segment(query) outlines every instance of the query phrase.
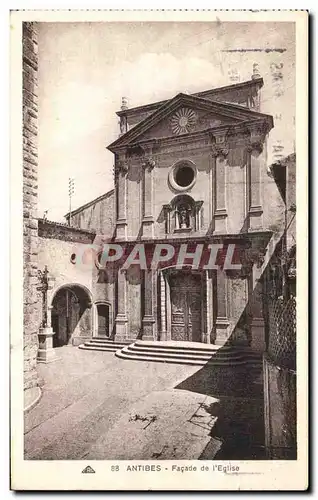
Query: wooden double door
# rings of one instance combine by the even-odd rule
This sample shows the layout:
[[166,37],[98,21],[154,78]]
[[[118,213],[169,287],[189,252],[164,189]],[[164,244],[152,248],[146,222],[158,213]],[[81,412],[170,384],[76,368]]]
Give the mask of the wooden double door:
[[189,272],[177,271],[169,276],[170,291],[171,313],[171,340],[180,341],[184,341],[201,342],[202,332],[202,282],[201,275]]

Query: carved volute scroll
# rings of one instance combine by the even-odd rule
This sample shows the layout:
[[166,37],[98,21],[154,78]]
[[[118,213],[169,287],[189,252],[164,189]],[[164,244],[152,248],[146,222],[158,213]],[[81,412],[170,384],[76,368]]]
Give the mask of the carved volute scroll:
[[119,173],[123,174],[121,175],[126,175],[128,173],[129,169],[129,164],[128,160],[124,159],[125,160],[120,160],[118,163],[118,167]]
[[215,131],[211,132],[210,136],[211,138],[211,148],[212,156],[216,158],[218,157],[222,160],[224,160],[227,156],[229,152],[229,148],[228,135],[229,129],[225,129],[227,130]]
[[156,165],[157,161],[154,155],[153,154],[153,149],[154,145],[153,142],[149,142],[151,143],[142,144],[141,146],[142,152],[143,150],[143,155],[141,159],[141,164],[144,170],[152,171],[153,169]]
[[153,156],[149,156],[147,157],[143,157],[142,162],[142,166],[146,171],[146,169],[150,171],[156,166],[156,161],[154,157]]
[[259,154],[262,153],[267,132],[267,126],[262,122],[256,122],[258,123],[248,125],[247,128],[250,134],[247,146],[247,151],[251,153],[255,152]]
[[117,183],[119,176],[120,175],[124,176],[128,173],[129,169],[129,161],[126,157],[125,153],[121,153],[117,158],[115,162],[114,171],[114,178],[115,184]]

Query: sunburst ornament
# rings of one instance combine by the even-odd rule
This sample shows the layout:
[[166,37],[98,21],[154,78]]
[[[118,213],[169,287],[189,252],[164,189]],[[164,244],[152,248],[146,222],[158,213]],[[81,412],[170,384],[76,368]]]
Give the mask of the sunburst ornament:
[[183,134],[188,133],[194,129],[197,119],[197,115],[192,109],[183,107],[174,114],[171,119],[171,127],[172,131],[175,135],[179,135]]

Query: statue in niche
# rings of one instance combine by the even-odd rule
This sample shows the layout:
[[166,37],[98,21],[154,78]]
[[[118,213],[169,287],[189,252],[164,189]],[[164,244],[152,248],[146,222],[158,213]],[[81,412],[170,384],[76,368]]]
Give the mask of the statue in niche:
[[181,229],[186,229],[191,227],[190,223],[191,219],[191,207],[188,205],[182,204],[177,207],[176,213],[178,222],[178,228]]

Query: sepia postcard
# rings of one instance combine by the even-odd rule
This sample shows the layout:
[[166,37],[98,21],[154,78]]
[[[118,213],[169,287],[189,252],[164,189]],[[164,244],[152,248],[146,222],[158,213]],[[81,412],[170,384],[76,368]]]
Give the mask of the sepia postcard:
[[308,486],[308,322],[307,314],[308,18],[307,11],[168,11],[75,11],[11,11],[11,489],[16,490],[74,490],[129,491],[306,490]]

